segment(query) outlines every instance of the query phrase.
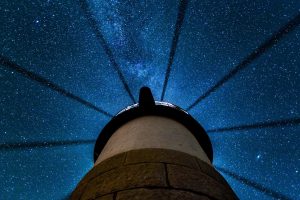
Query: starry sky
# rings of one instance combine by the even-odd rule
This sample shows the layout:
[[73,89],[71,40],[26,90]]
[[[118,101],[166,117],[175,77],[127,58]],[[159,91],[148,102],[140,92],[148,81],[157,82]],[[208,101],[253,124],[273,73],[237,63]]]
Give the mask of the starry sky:
[[[133,98],[137,100],[140,87],[147,86],[151,88],[156,100],[160,101],[181,0],[33,0],[29,1],[9,0],[0,0],[0,54],[22,68],[44,78],[112,115],[134,102],[123,84],[127,84]],[[280,123],[275,126],[264,127],[266,123],[300,118],[300,26],[296,26],[231,78],[189,110],[190,114],[198,120],[209,133],[214,149],[214,164],[228,181],[240,199],[300,199],[300,150],[298,146],[300,142],[300,131],[299,120],[294,123]],[[110,117],[31,79],[1,63],[0,71],[0,199],[40,199],[59,200],[66,199],[79,181],[93,166],[93,142]],[[264,42],[296,16],[300,14],[300,0],[189,0],[185,10],[184,19],[180,31],[165,93],[164,100],[186,109]],[[217,129],[247,125],[254,125],[258,123],[261,127],[222,131]],[[57,145],[60,141],[89,141],[84,143]],[[27,146],[25,144],[42,144],[43,145]]]

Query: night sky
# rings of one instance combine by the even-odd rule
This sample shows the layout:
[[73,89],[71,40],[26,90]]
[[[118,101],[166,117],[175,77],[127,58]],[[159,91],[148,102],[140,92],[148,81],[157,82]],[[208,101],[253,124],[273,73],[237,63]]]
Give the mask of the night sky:
[[[140,87],[147,86],[151,88],[156,100],[160,100],[162,92],[180,5],[180,0],[141,0],[137,1],[125,0],[38,0],[32,1],[0,0],[0,54],[19,66],[48,80],[69,92],[87,101],[113,115],[134,102],[123,85],[126,84],[136,101]],[[241,200],[263,199],[300,199],[300,122],[300,26],[295,26],[293,30],[276,40],[275,44],[255,58],[228,80],[189,110],[190,114],[198,120],[209,133],[214,149],[214,164],[228,181]],[[1,63],[0,68],[0,199],[26,199],[61,200],[66,198],[80,180],[93,166],[93,142],[110,117],[31,79]],[[177,46],[170,72],[164,100],[186,109],[205,93],[283,26],[300,14],[300,0],[195,0],[188,2],[183,22],[180,28]],[[224,131],[215,129],[239,126],[254,125],[254,127]],[[81,144],[57,145],[60,141],[87,141]],[[265,123],[287,120],[290,122],[265,127]],[[106,45],[99,38],[99,31],[102,35]],[[254,128],[256,123],[261,123],[259,128]],[[26,146],[33,143],[43,145]],[[107,52],[107,46],[110,50],[110,56]]]

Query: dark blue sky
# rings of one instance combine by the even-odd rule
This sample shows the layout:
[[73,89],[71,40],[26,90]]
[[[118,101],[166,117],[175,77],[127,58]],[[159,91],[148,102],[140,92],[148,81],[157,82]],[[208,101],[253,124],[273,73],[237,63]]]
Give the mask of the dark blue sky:
[[[70,145],[40,148],[7,148],[7,144],[85,140],[94,140],[110,118],[29,79],[1,64],[0,74],[0,199],[63,199],[71,192],[82,177],[92,166],[93,143],[78,145]],[[80,4],[84,0],[37,0],[33,1],[4,0],[0,1],[0,54],[18,65],[47,79],[76,95],[113,114],[133,103],[105,50]],[[188,3],[177,46],[164,99],[185,109],[209,89],[274,33],[300,13],[300,0],[222,0],[218,1],[206,0],[195,0]],[[190,110],[191,114],[201,123],[206,130],[296,118],[300,118],[300,26],[298,26],[219,88]],[[160,100],[178,12],[179,1],[169,0],[161,1],[87,0],[90,11],[105,39],[136,101],[139,88],[145,85],[151,88],[156,100]],[[209,133],[214,149],[214,165],[220,168],[224,168],[285,196],[291,199],[299,199],[300,177],[300,129],[299,125]],[[241,199],[274,199],[269,195],[252,188],[225,174],[224,175]]]

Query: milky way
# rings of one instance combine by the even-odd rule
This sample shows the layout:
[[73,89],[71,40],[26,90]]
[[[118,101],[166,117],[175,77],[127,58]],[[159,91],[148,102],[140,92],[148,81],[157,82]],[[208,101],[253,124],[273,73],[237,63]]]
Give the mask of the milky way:
[[[160,100],[181,1],[167,0],[152,1],[106,0],[39,0],[31,1],[5,0],[0,2],[0,54],[19,66],[47,80],[83,100],[113,115],[138,99],[139,88],[143,86],[151,87],[156,100]],[[281,37],[265,51],[250,62],[241,70],[189,110],[208,132],[213,144],[214,152],[214,165],[218,168],[241,199],[299,199],[300,177],[299,121],[300,111],[300,26],[295,26],[290,32]],[[93,142],[110,117],[55,89],[44,83],[29,78],[1,62],[0,71],[0,199],[65,199],[84,175],[93,165]],[[214,1],[208,0],[188,1],[176,48],[164,99],[185,109],[189,107],[240,63],[296,16],[300,14],[300,2],[296,0],[242,0]],[[128,93],[132,93],[133,99]]]

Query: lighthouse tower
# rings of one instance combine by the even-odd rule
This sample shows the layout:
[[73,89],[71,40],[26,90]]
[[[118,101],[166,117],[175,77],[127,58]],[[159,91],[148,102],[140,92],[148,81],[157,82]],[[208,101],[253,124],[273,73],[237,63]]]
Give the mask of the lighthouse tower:
[[71,200],[162,200],[166,199],[171,200],[233,200],[238,199],[227,182],[214,168],[212,164],[213,156],[212,146],[209,138],[204,130],[198,122],[186,112],[178,107],[165,102],[155,102],[149,88],[143,87],[140,92],[139,103],[128,107],[116,115],[104,128],[101,132],[96,142],[94,152],[94,166],[79,183],[71,196]]

